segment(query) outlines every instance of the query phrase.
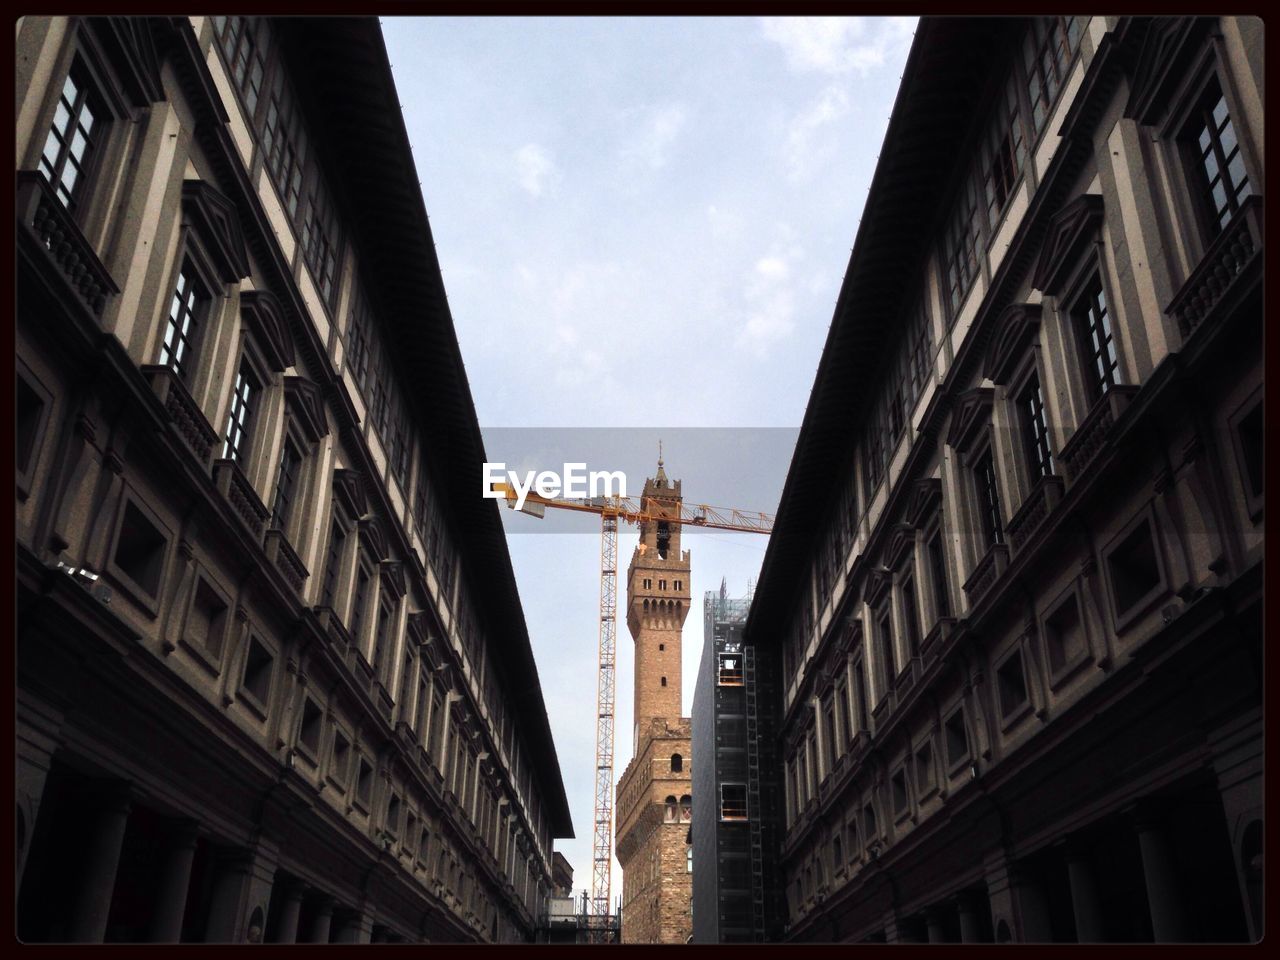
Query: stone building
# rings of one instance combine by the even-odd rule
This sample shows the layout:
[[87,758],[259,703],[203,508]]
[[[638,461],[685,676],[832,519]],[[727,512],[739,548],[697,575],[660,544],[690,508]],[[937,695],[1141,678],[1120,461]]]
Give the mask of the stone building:
[[780,648],[786,817],[781,847],[792,941],[1243,941],[1262,937],[1262,627],[1263,480],[1262,375],[1263,26],[1256,18],[1056,17],[1031,19],[922,19],[917,30],[820,363],[745,633],[749,642]]
[[376,19],[25,18],[17,25],[17,480],[17,931],[24,941],[530,941],[552,878],[552,838],[572,836],[567,804],[496,503],[474,496],[483,448],[383,39]]
[[[635,642],[633,758],[618,780],[616,803],[616,854],[623,871],[621,938],[623,943],[686,943],[691,932],[690,822],[691,818],[691,720],[681,716],[681,638],[690,598],[690,552],[681,550],[681,525],[656,520],[640,524],[640,539],[627,573],[627,624]],[[667,479],[661,458],[655,476],[646,480],[641,496],[668,503],[678,516],[682,482]]]

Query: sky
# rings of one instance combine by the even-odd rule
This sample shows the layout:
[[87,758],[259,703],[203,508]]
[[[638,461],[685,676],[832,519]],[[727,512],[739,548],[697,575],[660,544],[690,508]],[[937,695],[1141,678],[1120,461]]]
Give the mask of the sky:
[[[914,30],[915,18],[382,18],[383,29],[488,459],[522,462],[568,448],[592,432],[566,428],[627,428],[626,472],[634,485],[653,472],[662,438],[666,472],[684,480],[685,499],[766,512],[776,511],[795,433],[801,422]],[[508,542],[577,838],[555,842],[573,866],[577,891],[590,887],[600,543],[599,520],[589,515],[549,522],[509,513]],[[689,715],[702,640],[702,596],[726,580],[730,595],[743,596],[759,573],[768,538],[751,533],[690,534],[692,607],[683,635],[683,712]],[[632,757],[632,643],[623,618],[619,624],[615,777]],[[638,537],[625,529],[618,539],[621,584]],[[621,893],[621,872],[614,863],[613,897]]]

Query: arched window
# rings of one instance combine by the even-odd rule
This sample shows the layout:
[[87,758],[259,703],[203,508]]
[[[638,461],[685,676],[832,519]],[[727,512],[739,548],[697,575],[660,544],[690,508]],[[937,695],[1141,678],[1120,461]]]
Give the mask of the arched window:
[[668,796],[665,801],[665,805],[664,822],[676,822],[676,816],[677,802],[675,796]]
[[683,757],[678,753],[676,753],[671,756],[670,763],[670,768],[672,772],[680,772],[683,768]]
[[681,822],[691,822],[691,797],[687,794],[680,797],[680,816]]

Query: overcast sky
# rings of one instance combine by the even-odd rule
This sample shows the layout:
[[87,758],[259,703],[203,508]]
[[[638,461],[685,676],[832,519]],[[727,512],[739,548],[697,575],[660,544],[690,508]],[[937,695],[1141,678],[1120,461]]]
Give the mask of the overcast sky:
[[[684,481],[685,499],[770,512],[776,509],[790,451],[744,468],[739,459],[717,471],[689,428],[799,427],[914,29],[915,19],[383,18],[383,27],[489,460],[517,460],[508,428],[631,427],[637,462],[653,468],[658,438],[666,433],[666,470]],[[519,514],[508,523],[510,549],[577,836],[556,844],[574,866],[576,890],[590,887],[600,535],[598,520],[584,514],[575,533],[535,533],[539,521]],[[693,608],[684,630],[683,709],[690,710],[702,635],[702,595],[725,579],[736,597],[758,573],[767,541],[757,534],[705,533],[691,537]],[[632,757],[632,642],[620,617],[615,776]],[[618,545],[621,584],[637,538],[625,531]],[[732,473],[750,469],[757,474],[736,488]],[[621,875],[615,864],[613,896],[621,894]]]

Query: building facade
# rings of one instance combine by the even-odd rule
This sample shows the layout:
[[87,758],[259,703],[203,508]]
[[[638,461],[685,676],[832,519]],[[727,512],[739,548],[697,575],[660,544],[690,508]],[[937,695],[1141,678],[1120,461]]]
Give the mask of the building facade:
[[1262,355],[1263,37],[1259,19],[1070,17],[975,20],[923,18],[918,27],[813,388],[746,630],[746,642],[779,649],[786,816],[781,844],[792,941],[1244,941],[1262,937]]
[[[635,644],[633,757],[619,778],[616,797],[616,855],[623,871],[621,938],[623,943],[686,943],[691,932],[690,824],[692,812],[691,783],[691,734],[689,718],[681,716],[681,639],[690,599],[690,552],[681,550],[681,524],[662,521],[640,522],[640,538],[627,573],[627,623]],[[660,458],[655,476],[646,480],[641,498],[664,503],[673,515],[679,516],[681,481],[669,481]]]
[[17,27],[17,927],[23,941],[531,941],[552,881],[552,838],[572,836],[566,800],[497,507],[473,494],[484,453],[380,28],[376,19],[26,18]]
[[696,770],[692,821],[693,943],[772,942],[781,938],[786,915],[783,887],[778,875],[776,855],[783,812],[777,758],[777,692],[771,682],[779,675],[776,666],[759,663],[759,657],[778,658],[777,648],[758,649],[744,643],[745,626],[751,598],[729,598],[724,581],[720,590],[705,593],[703,645],[692,708],[692,734],[700,760]]

